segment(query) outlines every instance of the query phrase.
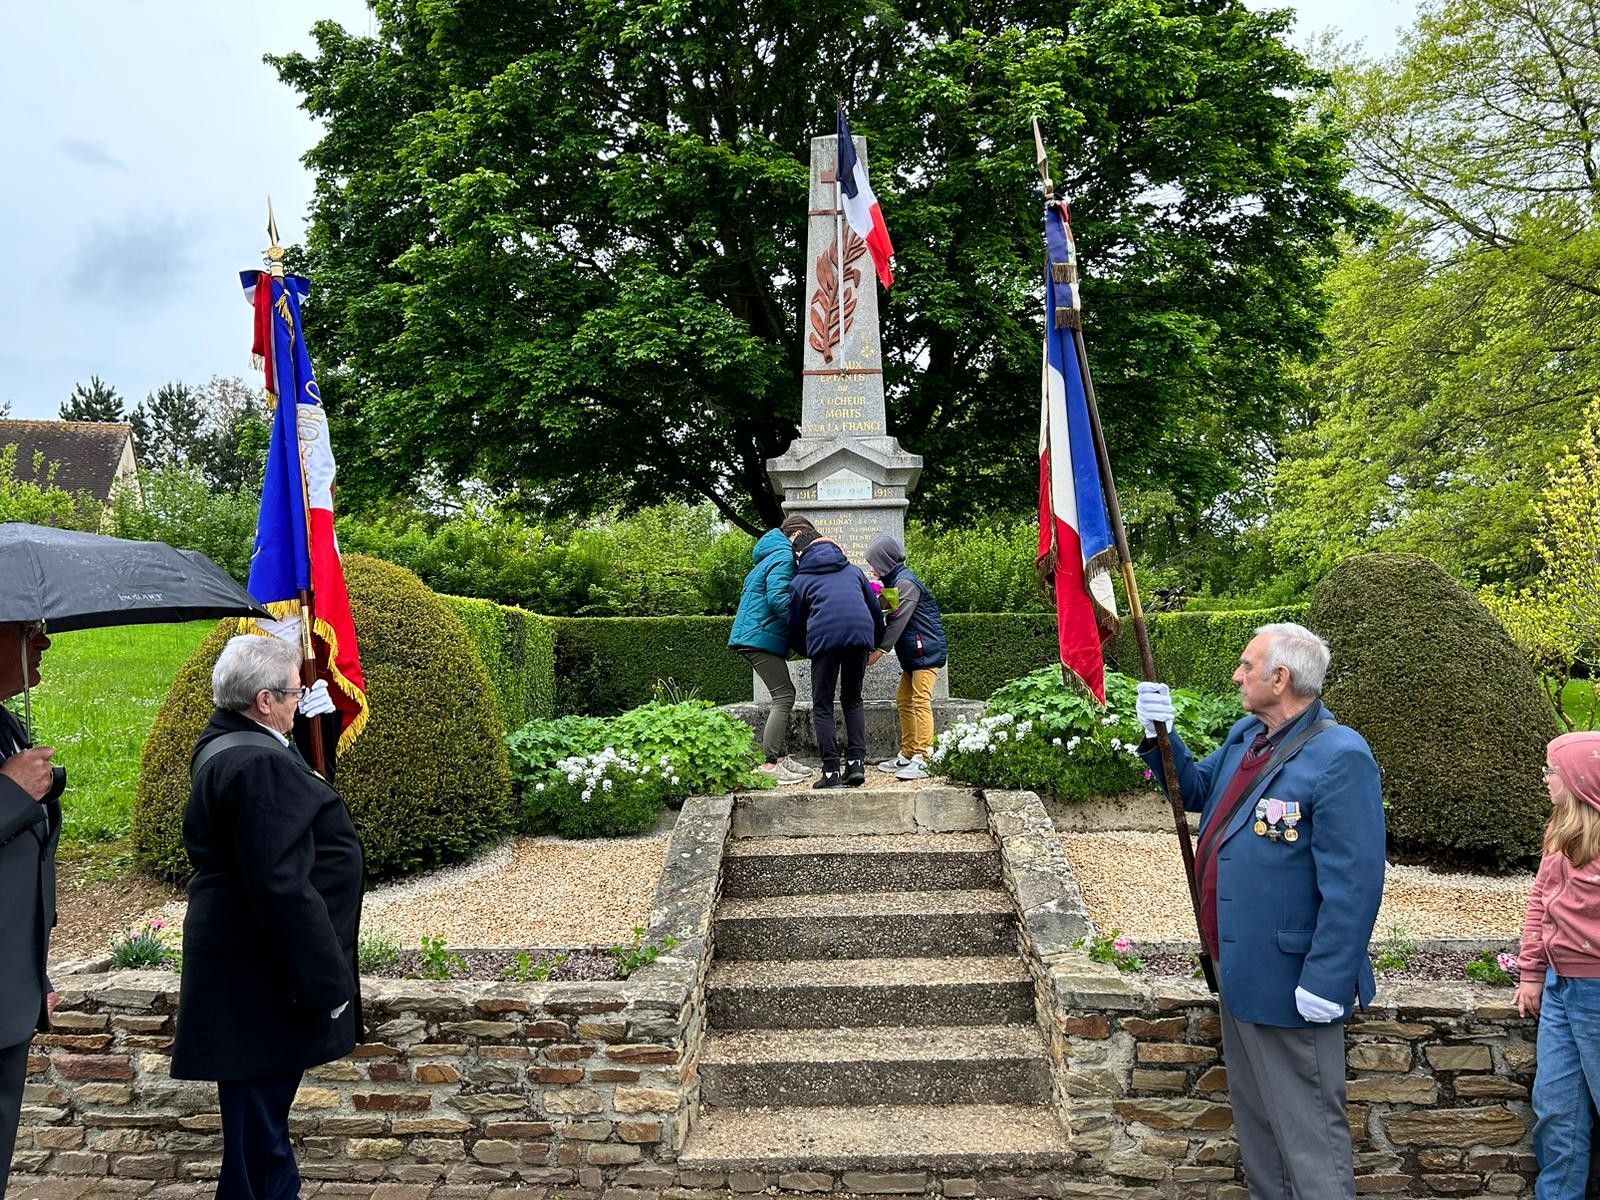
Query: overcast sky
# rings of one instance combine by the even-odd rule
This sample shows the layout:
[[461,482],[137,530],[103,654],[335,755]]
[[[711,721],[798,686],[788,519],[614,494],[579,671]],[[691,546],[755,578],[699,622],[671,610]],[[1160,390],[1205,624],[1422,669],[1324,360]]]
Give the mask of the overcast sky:
[[[264,241],[265,199],[270,192],[284,241],[300,241],[313,185],[299,158],[316,141],[318,129],[260,56],[309,47],[313,21],[329,18],[361,33],[371,28],[363,0],[49,0],[0,0],[0,46],[5,46],[8,116],[0,131],[0,249],[9,286],[0,291],[0,402],[10,401],[15,417],[53,417],[75,383],[97,374],[133,403],[172,378],[199,384],[213,375],[247,374],[251,319],[237,282],[237,271],[258,265]],[[1387,52],[1414,11],[1414,0],[1305,0],[1296,40],[1332,27],[1375,53]],[[1254,7],[1276,7],[1270,0],[1246,0]]]

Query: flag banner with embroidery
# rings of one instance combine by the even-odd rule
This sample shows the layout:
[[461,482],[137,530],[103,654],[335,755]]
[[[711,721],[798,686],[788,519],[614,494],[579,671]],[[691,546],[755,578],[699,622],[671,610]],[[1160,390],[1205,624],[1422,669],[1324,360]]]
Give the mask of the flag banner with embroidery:
[[366,725],[369,709],[342,562],[334,533],[333,490],[335,468],[327,421],[303,333],[300,306],[310,287],[306,278],[290,275],[277,280],[266,270],[240,273],[245,294],[255,311],[254,357],[264,369],[267,390],[273,401],[272,426],[248,588],[276,620],[245,622],[249,629],[300,643],[300,594],[309,590],[313,600],[312,638],[318,646],[319,671],[342,718],[338,749],[342,753]]
[[1077,339],[1081,336],[1081,307],[1075,250],[1066,203],[1047,202],[1045,215],[1047,254],[1045,341],[1041,398],[1038,570],[1042,581],[1053,591],[1058,617],[1058,646],[1061,663],[1075,673],[1102,704],[1105,698],[1103,641],[1117,629],[1115,596],[1110,573],[1116,554],[1091,425]]

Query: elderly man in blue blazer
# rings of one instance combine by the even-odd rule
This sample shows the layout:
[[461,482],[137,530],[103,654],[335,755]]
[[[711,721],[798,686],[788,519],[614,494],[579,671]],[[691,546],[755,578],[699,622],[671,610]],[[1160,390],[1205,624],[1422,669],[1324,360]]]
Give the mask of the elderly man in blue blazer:
[[[1330,656],[1326,642],[1300,625],[1263,625],[1241,655],[1235,677],[1246,713],[1219,749],[1198,763],[1176,735],[1170,741],[1186,808],[1202,813],[1195,866],[1201,888],[1201,932],[1219,969],[1221,1021],[1229,1090],[1246,1178],[1252,1200],[1354,1200],[1353,1147],[1346,1109],[1344,1025],[1356,1004],[1369,1002],[1376,988],[1367,949],[1380,904],[1385,870],[1385,832],[1379,768],[1362,736],[1337,722],[1319,699]],[[1170,727],[1175,716],[1168,688],[1160,683],[1140,684],[1136,711],[1149,736],[1139,751],[1159,777],[1163,769],[1153,736],[1158,722]]]

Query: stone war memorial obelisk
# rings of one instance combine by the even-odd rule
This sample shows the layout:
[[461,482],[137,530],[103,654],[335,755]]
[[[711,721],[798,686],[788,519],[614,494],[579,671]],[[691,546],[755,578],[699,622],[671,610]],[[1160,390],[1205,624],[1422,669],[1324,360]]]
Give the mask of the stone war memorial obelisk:
[[[767,465],[770,479],[783,495],[785,512],[806,516],[824,536],[838,542],[851,561],[864,569],[866,545],[882,534],[904,541],[907,497],[918,481],[923,459],[902,449],[887,429],[878,316],[878,285],[866,244],[841,217],[836,183],[837,137],[812,138],[807,243],[802,301],[803,383],[800,437]],[[893,701],[901,670],[892,652],[868,671],[863,691],[867,701],[869,756],[890,757],[898,752],[898,726]],[[802,750],[814,746],[809,707],[810,685],[809,662],[797,661],[789,664],[798,691],[791,745]],[[936,692],[936,727],[943,728],[952,718],[947,671],[940,672]],[[757,677],[753,718],[767,703],[770,695]],[[853,140],[860,162],[867,164],[866,142],[860,136]],[[974,706],[960,704],[963,716]]]

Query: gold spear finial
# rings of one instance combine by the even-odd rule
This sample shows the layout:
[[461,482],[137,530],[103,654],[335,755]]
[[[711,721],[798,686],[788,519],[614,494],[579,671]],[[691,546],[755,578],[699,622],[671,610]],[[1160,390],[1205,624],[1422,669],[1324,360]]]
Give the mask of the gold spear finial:
[[268,210],[267,232],[269,237],[269,246],[265,252],[265,257],[271,273],[276,278],[283,278],[284,274],[283,260],[285,251],[279,242],[279,235],[271,202],[270,195],[267,200]]
[[1047,155],[1045,150],[1037,116],[1032,121],[1036,150],[1036,167],[1041,179],[1046,202],[1054,199],[1054,186],[1049,174]]

